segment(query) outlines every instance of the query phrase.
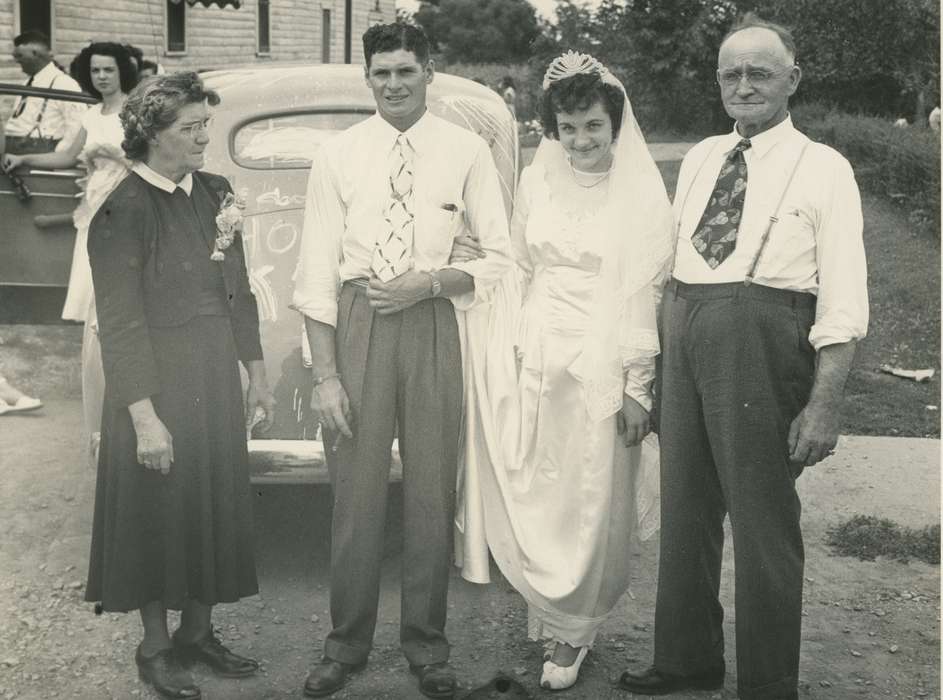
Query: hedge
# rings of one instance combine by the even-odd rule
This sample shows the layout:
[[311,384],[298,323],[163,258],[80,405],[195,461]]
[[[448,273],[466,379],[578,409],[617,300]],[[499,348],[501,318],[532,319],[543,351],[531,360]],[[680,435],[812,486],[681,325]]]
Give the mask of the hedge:
[[939,233],[941,198],[940,135],[923,126],[895,127],[889,120],[834,111],[815,103],[811,103],[792,109],[792,116],[797,128],[814,140],[828,144],[844,155],[853,165],[858,182],[862,189],[904,204],[911,213],[911,221],[934,225]]

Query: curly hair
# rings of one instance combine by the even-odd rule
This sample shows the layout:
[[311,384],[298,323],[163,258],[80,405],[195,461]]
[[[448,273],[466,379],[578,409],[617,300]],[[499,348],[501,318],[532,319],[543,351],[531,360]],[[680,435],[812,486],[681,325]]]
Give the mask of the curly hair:
[[557,114],[587,110],[597,103],[601,104],[612,122],[613,140],[618,138],[624,107],[624,94],[617,86],[603,82],[600,75],[596,73],[574,75],[552,83],[542,95],[540,101],[539,114],[545,136],[555,139],[559,138]]
[[366,67],[370,68],[372,56],[377,53],[392,52],[402,49],[414,53],[418,63],[424,65],[428,61],[430,52],[429,41],[424,30],[420,27],[400,22],[376,25],[369,28],[363,35],[363,47]]
[[181,108],[188,104],[206,102],[213,107],[220,103],[219,93],[205,88],[196,72],[177,72],[169,74],[149,77],[145,79],[130,93],[120,114],[120,118],[124,131],[122,147],[129,159],[143,161],[148,153],[148,142],[159,132],[167,128],[175,122]]
[[128,93],[134,88],[138,81],[137,70],[130,54],[125,46],[112,42],[94,42],[84,48],[80,52],[70,64],[70,72],[72,76],[82,87],[83,91],[102,100],[102,94],[94,87],[91,76],[91,59],[93,55],[108,56],[114,59],[118,68],[121,92]]

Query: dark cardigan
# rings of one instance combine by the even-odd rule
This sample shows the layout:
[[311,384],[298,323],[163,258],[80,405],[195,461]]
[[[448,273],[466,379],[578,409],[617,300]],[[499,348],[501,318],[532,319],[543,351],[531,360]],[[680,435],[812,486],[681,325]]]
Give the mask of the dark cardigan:
[[90,225],[88,248],[94,285],[104,370],[109,395],[123,406],[160,392],[159,378],[147,329],[183,325],[199,313],[199,301],[208,266],[221,266],[230,309],[237,354],[241,362],[262,359],[257,306],[249,284],[241,236],[237,235],[222,262],[210,261],[216,230],[215,217],[226,194],[232,189],[222,176],[197,171],[193,173],[193,187],[190,198],[179,188],[172,195],[151,185],[132,171],[100,206]]

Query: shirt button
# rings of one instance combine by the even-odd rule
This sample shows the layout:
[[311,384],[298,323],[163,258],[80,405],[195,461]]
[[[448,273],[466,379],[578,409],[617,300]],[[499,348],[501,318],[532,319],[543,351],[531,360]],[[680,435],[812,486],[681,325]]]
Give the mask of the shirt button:
[[187,261],[186,261],[182,263],[182,267],[184,271],[189,272],[193,269],[193,266],[191,262]]
[[164,269],[164,263],[162,262],[158,262],[156,266],[158,273],[162,273]]

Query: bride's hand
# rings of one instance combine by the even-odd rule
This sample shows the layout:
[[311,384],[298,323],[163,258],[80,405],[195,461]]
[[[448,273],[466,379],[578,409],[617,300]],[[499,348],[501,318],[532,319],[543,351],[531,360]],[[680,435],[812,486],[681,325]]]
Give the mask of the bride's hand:
[[622,410],[617,414],[617,432],[622,435],[626,447],[638,446],[651,429],[649,413],[634,399],[624,394]]
[[453,239],[453,245],[449,260],[450,264],[461,262],[467,262],[485,257],[485,253],[478,240],[472,237],[469,233],[465,232]]

